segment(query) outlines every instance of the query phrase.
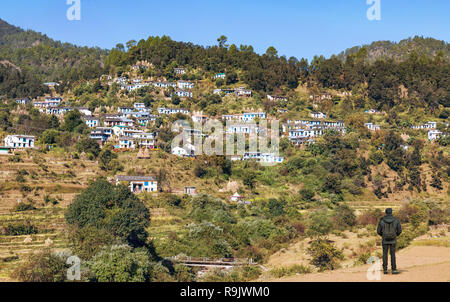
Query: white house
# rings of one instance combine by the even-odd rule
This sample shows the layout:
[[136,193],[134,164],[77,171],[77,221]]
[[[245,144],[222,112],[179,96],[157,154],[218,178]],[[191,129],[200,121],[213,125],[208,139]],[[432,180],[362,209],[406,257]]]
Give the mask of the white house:
[[117,117],[116,118],[112,117],[107,117],[106,119],[105,117],[104,123],[106,127],[121,126],[126,126],[133,127],[134,125],[134,121],[130,119]]
[[100,126],[100,119],[96,117],[86,116],[83,117],[83,118],[87,126],[91,128],[95,128],[99,126]]
[[246,124],[248,125],[240,124],[233,124],[229,125],[226,125],[226,132],[229,133],[244,134],[248,134],[255,133],[255,134],[259,133],[259,127],[254,124]]
[[429,130],[428,133],[428,139],[431,141],[435,140],[441,136],[442,134],[442,132],[437,130]]
[[150,176],[117,176],[116,179],[116,185],[118,185],[122,182],[124,182],[128,183],[128,186],[131,192],[137,193],[144,192],[157,192],[158,188],[157,184],[158,184],[157,180],[154,177]]
[[269,95],[267,95],[267,99],[271,101],[288,101],[288,98],[283,96]]
[[35,138],[34,136],[24,135],[8,135],[4,140],[5,145],[6,147],[15,148],[34,148]]
[[243,199],[243,197],[239,194],[237,192],[230,197],[230,201],[237,202],[242,201]]
[[192,118],[193,122],[198,123],[202,123],[207,121],[208,120],[208,116],[207,115],[199,114],[195,114],[191,116],[193,117]]
[[21,99],[16,99],[15,102],[19,104],[23,104],[23,105],[27,104],[31,102],[29,98],[23,98]]
[[188,115],[189,113],[189,111],[185,109],[179,108],[166,108],[162,107],[157,109],[160,114],[164,114],[168,115],[180,113]]
[[176,88],[177,84],[173,82],[152,82],[153,86],[161,88],[167,88],[171,87]]
[[251,160],[253,159],[259,162],[272,163],[282,163],[284,159],[284,157],[278,156],[272,153],[251,152],[250,152],[245,152],[243,156],[243,160]]
[[51,107],[56,107],[60,105],[62,101],[62,98],[51,98],[47,97],[44,101],[35,101],[33,104],[34,107],[46,108]]
[[193,89],[195,85],[194,84],[194,83],[187,81],[178,81],[177,83],[177,87],[181,89]]
[[90,108],[84,107],[79,107],[78,110],[80,113],[86,116],[90,116],[92,115],[92,111],[90,110],[88,109]]
[[174,68],[174,72],[179,75],[181,74],[185,74],[186,73],[185,68]]
[[[69,107],[49,107],[45,109],[45,113],[47,114],[58,115],[63,115],[67,113],[68,112],[73,110],[73,108]],[[42,110],[39,111],[43,111],[43,108]]]
[[327,118],[327,115],[321,112],[312,112],[311,115],[311,117],[319,119],[323,119]]
[[222,79],[225,79],[226,75],[225,73],[217,73],[214,77],[214,79],[220,79],[218,78]]
[[242,118],[242,120],[245,122],[249,122],[253,121],[257,118],[261,119],[265,119],[266,117],[266,113],[264,112],[251,112],[249,113],[243,113]]
[[377,131],[381,129],[380,127],[381,126],[376,124],[370,123],[365,123],[365,126],[371,131]]
[[195,147],[191,144],[187,143],[183,148],[178,146],[173,148],[172,149],[172,153],[173,155],[182,156],[194,156],[195,154]]
[[192,98],[193,94],[193,93],[189,91],[179,90],[175,92],[175,96],[176,95],[181,98],[184,97],[188,98]]
[[418,126],[413,126],[410,128],[415,129],[436,129],[437,127],[437,122],[434,122],[430,121],[426,123]]

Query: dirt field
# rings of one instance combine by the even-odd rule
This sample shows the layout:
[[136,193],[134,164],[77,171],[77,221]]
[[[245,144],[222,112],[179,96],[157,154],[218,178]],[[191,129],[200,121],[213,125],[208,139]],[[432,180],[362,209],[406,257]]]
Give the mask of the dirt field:
[[346,268],[328,272],[303,275],[297,275],[279,279],[265,280],[275,282],[381,282],[450,282],[450,248],[446,247],[428,246],[411,246],[397,253],[397,265],[401,274],[397,275],[385,275],[380,272],[380,280],[370,281],[367,277],[367,271],[371,265],[365,265],[352,268]]

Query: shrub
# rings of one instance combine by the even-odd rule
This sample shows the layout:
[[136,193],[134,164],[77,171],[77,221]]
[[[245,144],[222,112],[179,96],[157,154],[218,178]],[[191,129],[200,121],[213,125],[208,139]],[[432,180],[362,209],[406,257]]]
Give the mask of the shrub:
[[53,254],[50,250],[46,249],[35,254],[30,254],[24,263],[20,264],[18,268],[14,270],[11,276],[16,279],[23,282],[62,282],[66,280],[67,272],[68,267],[63,259]]
[[6,235],[18,236],[19,235],[26,235],[37,234],[38,232],[37,228],[28,221],[26,223],[10,224],[9,223],[6,229]]
[[303,201],[313,201],[315,194],[314,190],[311,188],[303,188],[299,191],[300,197]]
[[324,239],[316,239],[311,242],[311,246],[308,249],[308,253],[312,256],[311,264],[319,268],[320,271],[329,270],[333,270],[339,267],[339,260],[342,260],[344,258],[343,253],[334,246],[334,244]]
[[332,224],[330,219],[327,214],[326,210],[316,210],[310,214],[308,224],[308,228],[306,232],[307,235],[311,237],[318,237],[327,235],[331,230],[332,228]]
[[143,250],[133,249],[130,247],[125,245],[106,247],[88,262],[88,266],[94,276],[90,277],[92,281],[105,282],[145,282],[154,281],[154,278],[161,279],[163,274],[168,275],[168,270],[164,268],[163,270],[151,261],[150,255]]
[[273,277],[280,278],[299,274],[306,274],[311,273],[311,269],[309,267],[302,265],[301,265],[296,264],[291,266],[285,267],[278,267],[271,270],[270,273]]
[[337,228],[342,230],[352,226],[356,225],[356,217],[353,210],[349,207],[346,205],[341,205],[336,208],[333,217],[333,221],[335,225]]
[[357,217],[357,224],[360,225],[366,226],[367,225],[378,225],[379,222],[383,215],[382,211],[379,209],[372,209],[374,210],[369,210],[364,212]]
[[14,211],[19,212],[31,210],[35,210],[36,209],[31,203],[27,203],[21,202],[22,203],[18,203],[14,208]]

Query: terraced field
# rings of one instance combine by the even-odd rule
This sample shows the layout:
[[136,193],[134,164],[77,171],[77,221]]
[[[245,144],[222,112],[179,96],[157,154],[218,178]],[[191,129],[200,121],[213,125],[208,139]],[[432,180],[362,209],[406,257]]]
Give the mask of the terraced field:
[[[20,152],[20,162],[13,162],[9,160],[13,156],[0,156],[0,281],[7,281],[11,272],[26,254],[49,246],[57,250],[68,247],[64,215],[65,209],[73,199],[86,185],[89,180],[96,177],[98,169],[94,162],[78,160],[57,156],[53,154],[42,154],[35,151]],[[18,225],[20,224],[29,224],[34,226],[38,229],[38,234],[14,236],[5,234],[4,230],[10,225]],[[32,204],[35,209],[17,212],[14,208],[20,203]],[[23,179],[18,178],[19,173],[23,175]]]

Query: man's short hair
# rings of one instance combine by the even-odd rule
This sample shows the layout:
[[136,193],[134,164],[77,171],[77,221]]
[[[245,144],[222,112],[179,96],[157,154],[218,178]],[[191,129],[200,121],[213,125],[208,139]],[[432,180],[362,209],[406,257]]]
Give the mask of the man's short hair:
[[385,211],[386,214],[392,214],[393,210],[392,212],[392,208],[387,208]]

